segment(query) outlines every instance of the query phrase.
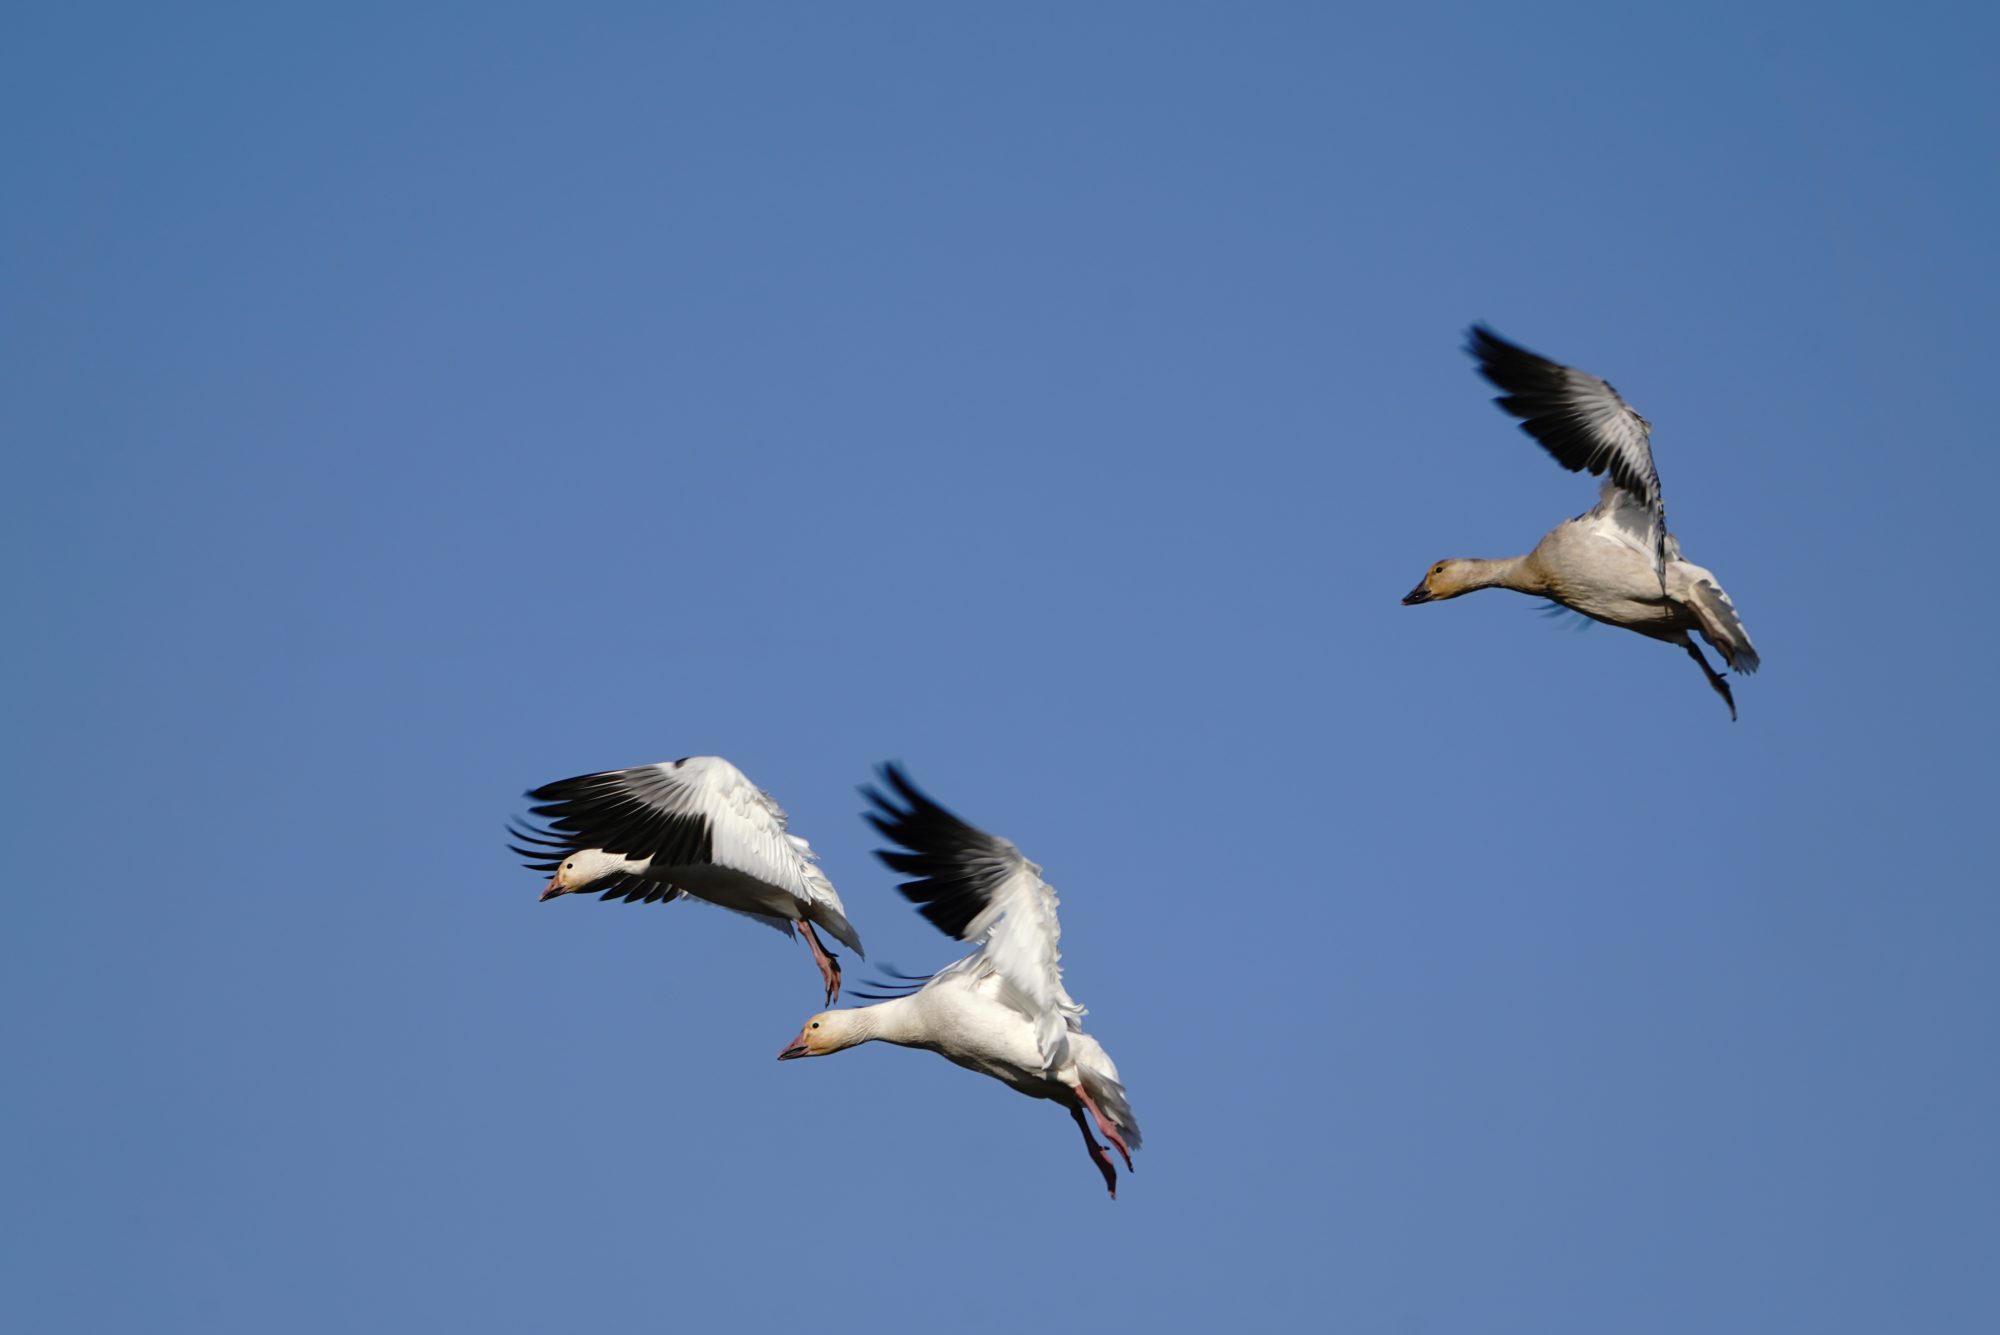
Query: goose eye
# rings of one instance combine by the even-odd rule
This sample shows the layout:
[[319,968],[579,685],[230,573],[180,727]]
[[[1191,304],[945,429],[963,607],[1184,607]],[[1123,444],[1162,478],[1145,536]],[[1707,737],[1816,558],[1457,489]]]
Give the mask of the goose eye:
[[818,1029],[820,1026],[820,1022],[814,1021],[809,1026],[810,1029]]

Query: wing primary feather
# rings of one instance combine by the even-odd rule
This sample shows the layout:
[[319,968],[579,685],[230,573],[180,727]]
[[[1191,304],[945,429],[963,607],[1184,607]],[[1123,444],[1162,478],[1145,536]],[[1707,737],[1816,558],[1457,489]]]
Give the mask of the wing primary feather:
[[1475,323],[1467,332],[1466,351],[1475,359],[1480,375],[1505,392],[1494,401],[1504,411],[1519,419],[1519,426],[1566,469],[1598,475],[1608,473],[1616,485],[1644,505],[1654,518],[1654,565],[1664,587],[1666,528],[1661,488],[1650,446],[1650,423],[1627,403],[1610,383],[1595,375],[1558,363],[1503,339],[1483,324]]
[[545,834],[563,839],[572,848],[595,847],[630,857],[650,857],[668,865],[690,865],[711,861],[714,834],[707,819],[699,813],[670,810],[664,804],[671,787],[663,781],[648,783],[642,778],[587,776],[545,785],[528,793],[537,802],[530,811],[547,826]]
[[902,981],[922,983],[929,981],[935,976],[935,972],[920,975],[904,973],[889,964],[879,966],[881,972],[891,977]]
[[509,836],[526,842],[562,849],[568,849],[572,846],[568,841],[547,837],[529,828],[517,828],[513,822],[509,822],[507,828]]
[[946,934],[964,941],[972,924],[991,902],[995,890],[1016,865],[1012,847],[971,826],[918,790],[896,764],[882,765],[879,774],[905,805],[900,806],[878,790],[862,790],[881,810],[865,814],[876,829],[903,850],[877,850],[877,857],[893,869],[913,878],[899,884],[899,893],[918,907],[924,917]]
[[967,966],[1000,978],[999,995],[1032,1025],[1037,1050],[1050,1070],[1066,1060],[1065,1033],[1073,1031],[1083,1011],[1062,987],[1055,896],[1034,865],[1011,843],[968,824],[917,789],[898,765],[888,764],[878,771],[888,792],[863,789],[877,809],[869,814],[872,824],[898,848],[877,851],[884,863],[908,876],[897,888],[932,923],[957,939],[979,942],[979,952],[952,968]]

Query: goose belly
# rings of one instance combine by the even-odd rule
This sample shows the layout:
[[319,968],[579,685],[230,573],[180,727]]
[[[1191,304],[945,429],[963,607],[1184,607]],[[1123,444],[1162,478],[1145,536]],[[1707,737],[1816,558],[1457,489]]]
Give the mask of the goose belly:
[[1685,617],[1675,604],[1661,600],[1655,583],[1653,599],[1648,600],[1618,591],[1599,588],[1568,589],[1556,588],[1551,590],[1551,597],[1562,605],[1597,621],[1646,633],[1670,634],[1685,623]]
[[1631,547],[1587,532],[1573,533],[1558,529],[1535,555],[1545,578],[1549,598],[1591,619],[1649,634],[1669,636],[1691,623],[1687,611],[1665,594],[1649,558]]
[[977,990],[957,987],[942,989],[925,1001],[935,1003],[924,1007],[925,1035],[919,1045],[962,1067],[995,1078],[1032,1097],[1054,1098],[1063,1087],[1045,1070],[1031,1023],[1015,1009],[981,996]]

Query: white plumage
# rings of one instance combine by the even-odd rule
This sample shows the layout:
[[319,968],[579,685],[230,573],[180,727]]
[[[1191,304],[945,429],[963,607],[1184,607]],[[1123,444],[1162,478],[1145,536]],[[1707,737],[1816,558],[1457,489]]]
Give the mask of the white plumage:
[[1083,1008],[1068,994],[1062,980],[1056,894],[1014,844],[972,827],[924,795],[893,765],[882,772],[892,795],[867,791],[877,808],[868,819],[898,847],[878,854],[886,864],[912,878],[899,888],[933,924],[955,938],[978,943],[974,952],[875,1005],[818,1014],[810,1019],[779,1059],[824,1055],[871,1039],[931,1050],[968,1069],[994,1077],[1028,1096],[1056,1101],[1069,1109],[1112,1196],[1116,1195],[1116,1172],[1104,1147],[1092,1137],[1086,1113],[1131,1166],[1130,1153],[1142,1140],[1116,1066],[1098,1041],[1082,1029]]
[[731,763],[717,756],[697,757],[564,779],[529,792],[532,816],[541,822],[511,832],[529,846],[513,848],[533,869],[552,873],[542,899],[578,892],[601,892],[602,898],[654,903],[692,897],[740,912],[790,935],[798,927],[821,970],[829,1004],[838,997],[840,967],[813,932],[815,923],[860,955],[863,950],[835,889],[818,867],[808,842],[789,832],[784,810]]

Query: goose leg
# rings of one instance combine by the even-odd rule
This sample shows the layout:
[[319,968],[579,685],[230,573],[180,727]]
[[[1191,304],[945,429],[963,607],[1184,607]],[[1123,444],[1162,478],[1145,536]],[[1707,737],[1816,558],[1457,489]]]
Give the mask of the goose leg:
[[1737,720],[1737,714],[1733,699],[1733,694],[1727,680],[1713,669],[1693,641],[1684,637],[1680,641],[1694,660],[1699,664],[1711,686],[1721,695],[1728,707],[1733,721]]
[[1074,1089],[1084,1107],[1089,1111],[1099,1130],[1119,1151],[1128,1171],[1132,1171],[1129,1148],[1117,1130],[1104,1115],[1083,1084],[1079,1083]]
[[1103,1176],[1109,1193],[1115,1201],[1116,1195],[1116,1173],[1115,1168],[1104,1147],[1097,1142],[1091,1133],[1089,1124],[1085,1121],[1081,1107],[1071,1106],[1070,1111],[1083,1136],[1092,1160]]
[[837,999],[840,991],[841,969],[837,959],[828,952],[820,941],[810,920],[801,919],[799,923],[803,936],[822,975],[826,989],[826,1005],[830,1007]]

